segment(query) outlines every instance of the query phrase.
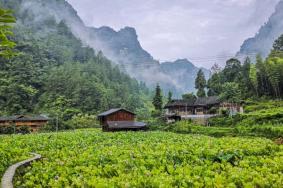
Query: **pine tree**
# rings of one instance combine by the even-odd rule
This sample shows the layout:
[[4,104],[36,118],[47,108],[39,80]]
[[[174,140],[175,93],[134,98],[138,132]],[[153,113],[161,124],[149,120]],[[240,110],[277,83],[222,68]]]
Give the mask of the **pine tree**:
[[160,87],[159,84],[157,84],[154,99],[153,97],[153,102],[152,102],[156,110],[162,110],[163,102],[162,97],[163,99],[162,95],[162,92]]
[[170,91],[168,93],[168,102],[171,102],[172,100],[173,93]]
[[206,96],[205,89],[206,85],[206,81],[203,71],[200,69],[197,74],[197,76],[195,82],[195,87],[198,91],[197,92],[197,96],[200,97],[204,97]]

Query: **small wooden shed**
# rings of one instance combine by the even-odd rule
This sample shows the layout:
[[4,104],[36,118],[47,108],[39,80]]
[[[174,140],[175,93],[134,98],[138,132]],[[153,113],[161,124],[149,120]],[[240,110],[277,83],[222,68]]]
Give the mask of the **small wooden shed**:
[[98,119],[100,122],[101,127],[102,125],[102,130],[105,131],[118,131],[131,130],[135,131],[140,130],[146,130],[147,128],[146,124],[142,122],[136,122],[135,119],[136,114],[128,110],[121,108],[114,108],[116,109],[111,109],[98,115]]
[[48,123],[49,119],[49,118],[43,116],[39,116],[21,115],[14,115],[16,116],[0,117],[0,126],[14,126],[19,127],[24,126],[29,127],[32,131],[36,131]]

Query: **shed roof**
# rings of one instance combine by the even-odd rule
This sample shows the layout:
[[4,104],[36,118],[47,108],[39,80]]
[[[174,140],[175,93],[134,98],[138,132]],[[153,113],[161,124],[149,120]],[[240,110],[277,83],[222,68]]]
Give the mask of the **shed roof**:
[[102,113],[98,115],[98,117],[102,117],[107,116],[111,114],[115,113],[119,111],[125,111],[134,115],[136,115],[136,114],[128,110],[121,108],[113,108],[115,109],[111,109]]
[[133,129],[137,129],[141,128],[146,127],[146,123],[141,122],[129,121],[108,121],[107,124],[109,128],[118,129],[124,129],[122,128],[126,129],[128,128]]
[[46,117],[41,115],[36,116],[22,115],[14,115],[16,116],[12,116],[0,117],[0,121],[47,121],[50,119]]

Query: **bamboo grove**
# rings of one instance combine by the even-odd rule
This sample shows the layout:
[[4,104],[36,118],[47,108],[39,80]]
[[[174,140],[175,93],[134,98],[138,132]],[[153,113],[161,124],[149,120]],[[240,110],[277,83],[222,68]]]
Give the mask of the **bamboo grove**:
[[[273,48],[270,53],[268,57],[264,60],[259,54],[254,60],[247,58],[243,64],[235,58],[228,60],[224,69],[222,71],[217,65],[213,66],[212,71],[213,74],[207,83],[208,95],[213,95],[232,96],[237,99],[258,98],[258,97],[267,98],[278,99],[282,99],[283,93],[283,34],[274,43]],[[253,60],[255,63],[252,63]]]

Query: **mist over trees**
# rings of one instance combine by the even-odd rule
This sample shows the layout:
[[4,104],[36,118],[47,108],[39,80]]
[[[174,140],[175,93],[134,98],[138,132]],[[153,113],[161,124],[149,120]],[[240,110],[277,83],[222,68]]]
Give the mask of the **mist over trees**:
[[[48,115],[52,118],[59,117],[61,121],[66,121],[70,119],[74,116],[81,113],[88,114],[93,114],[116,107],[124,107],[134,111],[141,109],[147,109],[144,101],[148,99],[149,92],[144,83],[143,84],[123,73],[108,60],[101,52],[97,52],[83,44],[81,41],[74,36],[64,21],[57,23],[55,19],[51,17],[40,20],[40,22],[31,22],[34,18],[32,13],[26,12],[15,12],[19,19],[13,29],[14,35],[8,31],[8,39],[12,44],[16,43],[15,51],[18,55],[8,59],[0,58],[0,115],[27,114],[44,114]],[[10,7],[16,10],[17,7]],[[10,10],[5,12],[10,14]],[[18,4],[12,4],[14,6]]]

